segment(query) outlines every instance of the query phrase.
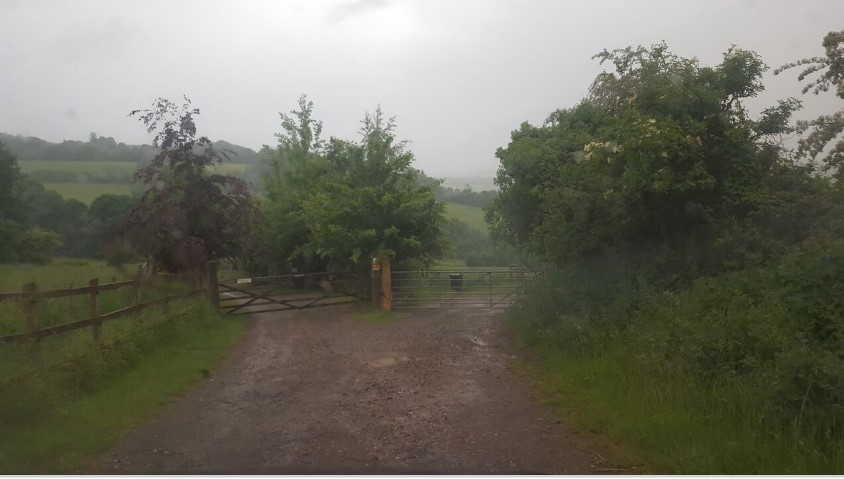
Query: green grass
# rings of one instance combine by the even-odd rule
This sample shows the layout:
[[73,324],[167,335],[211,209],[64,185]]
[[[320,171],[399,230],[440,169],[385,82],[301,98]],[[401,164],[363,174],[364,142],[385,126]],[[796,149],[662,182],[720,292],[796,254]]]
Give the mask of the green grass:
[[662,474],[841,474],[844,470],[844,456],[841,444],[832,444],[829,451],[819,451],[805,441],[787,434],[778,435],[765,430],[760,421],[764,414],[752,399],[740,396],[728,383],[718,387],[706,387],[681,372],[643,357],[634,356],[623,343],[609,343],[591,355],[574,355],[540,342],[537,346],[540,360],[528,366],[538,375],[545,396],[572,425],[598,437],[599,447],[615,452],[613,460],[620,468],[630,468],[631,472],[644,472]]
[[131,195],[132,191],[133,185],[129,184],[109,183],[81,183],[59,182],[45,182],[43,184],[46,189],[54,191],[66,199],[76,199],[88,205],[99,196],[104,194]]
[[19,165],[23,173],[31,173],[41,170],[66,171],[79,175],[81,179],[93,175],[98,175],[103,173],[123,175],[131,175],[137,170],[137,164],[133,162],[103,161],[20,161]]
[[[244,331],[244,321],[220,317],[196,299],[177,319],[161,323],[157,331],[147,330],[148,339],[140,354],[125,354],[116,358],[130,361],[123,367],[119,366],[105,379],[96,382],[81,394],[66,398],[37,421],[27,421],[12,428],[0,426],[0,474],[52,474],[71,473],[85,467],[133,428],[149,418],[164,405],[186,391],[219,363]],[[48,390],[57,386],[48,384]]]
[[482,271],[508,271],[511,269],[507,266],[467,266],[465,260],[452,258],[450,259],[438,259],[430,269],[432,271],[463,271],[467,272]]
[[481,232],[488,232],[488,227],[484,219],[484,212],[481,208],[455,203],[446,202],[446,218],[454,218],[467,224],[471,227]]
[[[137,164],[133,162],[103,161],[22,161],[18,163],[23,173],[32,173],[36,171],[43,170],[64,171],[73,173],[80,176],[80,182],[84,182],[84,177],[106,173],[118,175],[127,175],[131,176],[137,169]],[[226,174],[235,173],[243,173],[249,165],[245,163],[227,162],[213,168],[215,170]]]
[[383,310],[373,309],[369,306],[361,306],[361,310],[356,312],[352,315],[354,318],[364,322],[376,324],[392,322],[408,317],[410,314],[405,312],[385,311]]
[[[243,331],[243,323],[237,319],[223,318],[209,308],[204,297],[176,301],[166,307],[158,306],[104,323],[102,330],[103,347],[94,347],[90,328],[45,338],[41,342],[41,365],[32,361],[27,344],[0,345],[0,473],[48,473],[71,472],[152,413],[156,407],[187,388],[218,361]],[[0,265],[0,292],[20,291],[23,283],[34,281],[44,290],[87,285],[90,279],[97,278],[103,283],[130,278],[134,270],[108,267],[103,261],[58,259],[49,265]],[[89,297],[84,295],[39,301],[38,316],[41,327],[82,319],[90,315]],[[21,303],[0,303],[0,335],[23,331]],[[105,313],[131,304],[134,296],[131,287],[100,293],[100,310]],[[140,289],[142,301],[177,291],[174,285],[158,284]]]
[[23,264],[0,264],[0,292],[12,292],[21,291],[23,284],[35,281],[41,290],[65,288],[72,286],[87,286],[90,279],[97,278],[102,282],[112,282],[129,278],[134,271],[108,266],[105,261],[97,260],[65,258],[57,258],[50,264],[45,265]]

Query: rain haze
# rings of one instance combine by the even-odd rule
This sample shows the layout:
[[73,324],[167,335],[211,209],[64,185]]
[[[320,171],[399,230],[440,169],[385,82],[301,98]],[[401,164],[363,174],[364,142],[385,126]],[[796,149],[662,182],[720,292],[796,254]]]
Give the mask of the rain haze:
[[[844,2],[834,1],[492,1],[413,1],[391,0],[309,1],[3,1],[0,5],[0,62],[4,67],[0,90],[0,131],[54,141],[87,139],[91,132],[130,144],[150,143],[151,137],[137,121],[126,116],[129,110],[146,107],[157,97],[177,99],[186,94],[202,112],[197,123],[201,134],[252,148],[275,144],[274,134],[280,130],[279,113],[291,110],[303,92],[315,103],[315,116],[325,123],[324,135],[355,139],[361,117],[379,105],[397,120],[399,137],[410,141],[417,167],[434,176],[493,175],[497,165],[495,149],[507,145],[510,133],[524,121],[540,124],[553,109],[573,106],[584,97],[593,78],[603,68],[591,57],[600,50],[665,42],[679,55],[697,57],[705,64],[716,64],[731,44],[758,52],[772,69],[792,60],[824,53],[819,41],[827,31],[841,29]],[[791,95],[804,100],[803,119],[824,111],[824,99],[801,95],[795,70],[776,78],[768,72],[764,81],[768,90],[749,107],[757,111]]]

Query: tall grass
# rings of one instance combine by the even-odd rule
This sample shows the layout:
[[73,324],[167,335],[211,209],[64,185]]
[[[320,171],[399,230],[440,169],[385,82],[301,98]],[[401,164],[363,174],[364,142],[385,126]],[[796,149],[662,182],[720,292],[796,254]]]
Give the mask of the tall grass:
[[602,346],[601,350],[586,354],[572,353],[544,339],[535,345],[541,360],[531,368],[539,375],[545,395],[574,426],[603,438],[605,448],[618,450],[618,444],[622,445],[618,460],[620,466],[658,474],[840,474],[844,469],[844,444],[837,440],[821,445],[817,442],[789,431],[772,429],[765,424],[765,407],[740,384],[726,383],[715,386],[701,382],[692,375],[647,355],[620,338]]
[[103,261],[83,259],[57,258],[50,264],[43,265],[25,264],[0,264],[0,292],[8,292],[21,291],[22,285],[29,282],[36,282],[41,290],[66,288],[72,285],[76,287],[87,286],[89,279],[99,278],[101,283],[129,279],[136,272],[126,268],[118,268],[109,266]]
[[[223,318],[209,307],[205,298],[176,300],[165,308],[155,307],[103,324],[103,346],[94,346],[89,328],[42,339],[42,362],[38,365],[32,361],[26,344],[0,346],[0,473],[68,472],[84,463],[90,455],[101,451],[130,427],[142,420],[171,395],[184,390],[216,364],[243,331],[243,323],[237,319]],[[86,285],[89,279],[124,279],[129,273],[110,268],[99,262],[63,260],[48,266],[2,265],[4,288],[20,282],[37,281],[41,290]],[[88,296],[51,299],[40,303],[41,327],[86,318],[89,314]],[[131,304],[133,296],[132,288],[101,293],[101,311],[106,312]],[[0,327],[7,333],[21,330],[20,304],[0,304]],[[144,293],[153,298],[166,294],[177,286],[165,285]]]
[[662,473],[765,474],[844,473],[844,363],[840,354],[844,327],[841,274],[844,269],[844,242],[838,240],[804,247],[770,265],[699,278],[674,290],[664,290],[623,275],[624,268],[593,267],[557,272],[532,287],[526,299],[509,312],[510,321],[541,354],[539,370],[550,394],[573,414],[576,423],[619,440],[653,471]]
[[132,334],[59,365],[41,370],[21,380],[0,385],[0,474],[50,474],[74,472],[88,465],[132,428],[148,418],[175,396],[184,392],[197,381],[207,376],[225,355],[244,330],[243,320],[221,317],[202,300],[194,299],[175,306],[167,317],[145,311],[144,323],[132,323]]

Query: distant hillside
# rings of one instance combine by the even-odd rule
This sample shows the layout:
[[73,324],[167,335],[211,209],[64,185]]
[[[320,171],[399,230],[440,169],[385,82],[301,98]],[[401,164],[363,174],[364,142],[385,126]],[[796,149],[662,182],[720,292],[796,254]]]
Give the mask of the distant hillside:
[[467,224],[472,228],[482,233],[488,232],[488,227],[484,218],[484,211],[480,208],[456,203],[446,202],[446,218],[454,218]]
[[[112,137],[100,137],[93,133],[88,141],[66,140],[60,143],[52,143],[36,137],[29,137],[0,133],[0,140],[16,155],[19,162],[38,161],[48,161],[53,162],[68,161],[117,162],[146,163],[152,159],[156,150],[150,145],[128,145],[124,143],[117,143]],[[252,149],[232,144],[222,140],[213,142],[215,148],[232,151],[231,162],[253,164],[258,161],[259,154]]]

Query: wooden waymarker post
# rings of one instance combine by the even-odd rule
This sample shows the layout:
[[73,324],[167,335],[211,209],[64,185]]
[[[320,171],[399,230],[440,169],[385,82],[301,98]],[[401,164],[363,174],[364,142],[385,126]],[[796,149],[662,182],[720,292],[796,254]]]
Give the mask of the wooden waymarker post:
[[392,299],[391,274],[391,259],[388,255],[381,258],[381,287],[382,309],[386,311],[391,311]]
[[[92,288],[89,294],[90,302],[90,312],[91,318],[99,318],[100,314],[100,308],[99,287],[99,282],[97,278],[95,278],[89,281],[89,286]],[[92,335],[95,346],[102,346],[102,321],[96,321],[92,327]]]
[[375,308],[380,308],[381,304],[381,267],[379,255],[377,251],[373,251],[371,255],[371,296],[372,306]]
[[23,286],[23,291],[32,295],[23,302],[23,308],[25,323],[25,331],[29,336],[31,345],[30,349],[32,358],[36,363],[40,363],[41,359],[41,342],[40,338],[35,336],[35,332],[39,329],[37,310],[38,299],[37,294],[38,288],[34,281]]

